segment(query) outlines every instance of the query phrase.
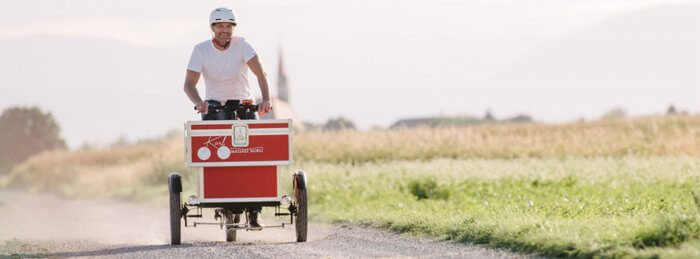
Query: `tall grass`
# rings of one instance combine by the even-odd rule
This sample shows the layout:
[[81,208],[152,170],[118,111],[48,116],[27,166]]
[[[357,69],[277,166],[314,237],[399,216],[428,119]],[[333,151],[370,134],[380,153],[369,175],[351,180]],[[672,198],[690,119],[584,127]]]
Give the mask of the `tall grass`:
[[429,160],[435,158],[481,158],[494,159],[568,157],[581,157],[660,156],[691,155],[700,156],[700,116],[671,116],[667,117],[649,117],[630,120],[598,121],[587,123],[576,123],[560,125],[530,124],[500,124],[469,127],[430,128],[386,130],[375,130],[368,132],[347,131],[341,132],[320,132],[304,133],[295,135],[295,157],[306,161],[331,162],[366,162],[390,160]]
[[0,186],[22,187],[35,192],[54,192],[70,197],[111,197],[127,199],[153,199],[157,196],[161,201],[168,188],[163,187],[165,176],[169,173],[174,171],[183,173],[187,178],[192,178],[192,169],[185,168],[183,160],[183,142],[181,134],[170,134],[157,140],[147,141],[130,145],[122,145],[110,148],[90,150],[64,151],[55,151],[42,153],[13,168],[9,174],[0,178]]

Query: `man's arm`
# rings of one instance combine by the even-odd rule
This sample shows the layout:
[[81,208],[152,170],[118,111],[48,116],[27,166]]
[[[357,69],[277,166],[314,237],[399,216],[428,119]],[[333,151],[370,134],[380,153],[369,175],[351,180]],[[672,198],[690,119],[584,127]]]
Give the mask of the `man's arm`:
[[184,86],[184,91],[190,100],[196,105],[197,109],[200,113],[204,114],[208,113],[208,103],[204,102],[201,98],[196,88],[197,83],[200,77],[200,73],[191,70],[187,70],[186,75]]
[[247,61],[247,65],[256,76],[257,77],[263,99],[261,104],[259,106],[259,112],[264,115],[264,114],[269,112],[272,108],[271,99],[270,100],[268,81],[264,70],[261,64],[257,55],[256,55]]

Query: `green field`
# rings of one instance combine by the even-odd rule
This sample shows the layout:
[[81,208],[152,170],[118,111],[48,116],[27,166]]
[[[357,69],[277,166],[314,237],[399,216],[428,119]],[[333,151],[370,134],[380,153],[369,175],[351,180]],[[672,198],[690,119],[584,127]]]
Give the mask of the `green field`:
[[643,158],[626,157],[617,159],[594,158],[491,160],[459,160],[445,159],[423,162],[396,161],[376,164],[372,163],[349,166],[333,164],[304,164],[309,174],[309,186],[312,197],[312,215],[333,222],[352,222],[445,239],[485,244],[547,255],[584,257],[651,256],[700,256],[699,180],[700,172],[700,158]]
[[[439,128],[330,132],[303,132],[295,134],[295,165],[281,169],[287,173],[302,167],[307,172],[312,220],[364,224],[401,232],[545,255],[581,257],[700,257],[700,116],[669,116],[558,125],[524,124],[487,125],[462,128]],[[0,177],[0,185],[60,193],[69,197],[107,197],[148,202],[162,206],[167,204],[166,174],[173,171],[183,172],[187,190],[193,190],[192,171],[183,167],[182,134],[171,134],[161,139],[104,149],[43,153],[14,168],[10,174]],[[289,188],[292,180],[286,173],[283,180]]]

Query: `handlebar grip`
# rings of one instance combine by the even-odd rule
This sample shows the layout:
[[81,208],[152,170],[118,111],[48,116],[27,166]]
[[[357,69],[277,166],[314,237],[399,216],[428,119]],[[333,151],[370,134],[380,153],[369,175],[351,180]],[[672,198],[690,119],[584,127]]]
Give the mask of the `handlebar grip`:
[[241,108],[248,109],[255,111],[258,111],[259,110],[259,106],[258,105],[246,104],[245,105],[241,105]]

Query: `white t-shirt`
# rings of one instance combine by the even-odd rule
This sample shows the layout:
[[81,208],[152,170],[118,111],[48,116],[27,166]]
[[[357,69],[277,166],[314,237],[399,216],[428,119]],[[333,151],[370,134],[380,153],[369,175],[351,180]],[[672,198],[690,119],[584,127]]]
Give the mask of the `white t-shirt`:
[[233,37],[228,48],[223,51],[217,50],[211,39],[207,40],[196,45],[195,46],[188,64],[187,69],[193,71],[201,73],[204,79],[205,87],[205,100],[212,100],[223,101],[231,99],[236,99],[240,100],[249,99],[253,100],[248,81],[248,67],[246,62],[256,55],[256,53],[252,46],[243,38],[239,37]]

